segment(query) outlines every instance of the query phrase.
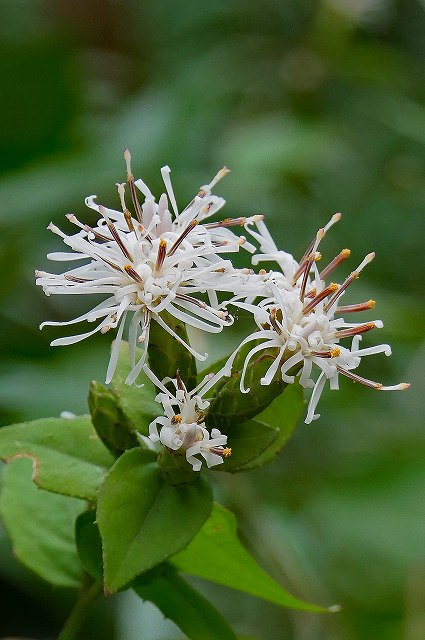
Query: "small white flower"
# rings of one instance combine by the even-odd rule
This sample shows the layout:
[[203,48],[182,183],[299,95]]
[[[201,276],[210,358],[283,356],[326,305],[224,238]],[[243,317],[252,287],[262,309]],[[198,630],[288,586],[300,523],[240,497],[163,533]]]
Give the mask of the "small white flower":
[[[206,428],[199,425],[196,431],[193,430],[186,442],[186,456],[187,460],[192,466],[194,471],[200,471],[202,463],[195,456],[200,454],[205,460],[208,468],[223,463],[223,458],[231,456],[231,449],[223,447],[227,442],[227,436],[222,434],[218,429],[213,428],[210,435]],[[193,444],[188,446],[191,439]]]
[[[319,230],[300,262],[296,263],[292,256],[277,250],[263,222],[257,223],[259,232],[249,231],[259,242],[263,254],[253,257],[257,263],[263,260],[273,260],[281,266],[282,272],[270,272],[265,280],[266,296],[257,305],[234,298],[231,303],[252,313],[258,329],[246,338],[231,356],[221,373],[230,375],[232,364],[241,347],[253,341],[258,343],[250,349],[245,359],[241,375],[240,388],[244,394],[251,390],[244,387],[247,367],[257,354],[269,349],[277,350],[275,357],[268,353],[272,361],[261,381],[262,386],[270,384],[278,372],[282,380],[289,384],[294,382],[297,374],[302,387],[313,387],[305,422],[309,423],[319,417],[315,411],[326,381],[329,380],[331,389],[338,389],[339,374],[377,390],[403,390],[411,386],[405,383],[387,387],[351,372],[359,366],[362,357],[379,353],[391,355],[391,347],[386,344],[360,349],[362,334],[374,328],[383,326],[380,320],[364,323],[345,322],[344,315],[374,308],[374,300],[352,305],[338,306],[340,299],[351,283],[357,279],[365,266],[373,260],[374,254],[368,254],[356,269],[340,284],[332,283],[326,285],[325,280],[351,253],[345,248],[319,273],[317,262],[321,257],[318,251],[319,244],[329,228],[340,219],[341,214],[335,214],[327,225]],[[341,345],[341,340],[352,338],[350,348]],[[313,365],[319,370],[319,376],[314,380]]]
[[[60,237],[72,251],[51,253],[47,258],[57,261],[84,261],[83,265],[57,275],[36,270],[36,284],[42,286],[45,294],[105,294],[107,298],[87,313],[69,321],[42,323],[41,327],[48,325],[65,326],[85,321],[98,323],[92,331],[53,340],[52,346],[73,344],[98,332],[104,333],[117,328],[117,335],[111,355],[106,377],[107,383],[112,379],[118,358],[119,348],[127,317],[131,317],[128,333],[132,369],[127,379],[128,385],[135,381],[145,362],[149,337],[150,321],[154,320],[180,342],[200,361],[208,356],[196,352],[167,325],[160,313],[165,311],[186,324],[215,334],[233,322],[227,311],[220,309],[217,292],[237,292],[239,285],[245,277],[243,271],[235,269],[230,261],[222,258],[221,254],[238,251],[241,245],[252,252],[255,248],[243,238],[236,235],[228,228],[233,225],[241,226],[260,220],[261,217],[229,219],[212,223],[204,222],[224,205],[225,200],[211,194],[211,189],[229,171],[223,168],[208,185],[204,186],[186,207],[179,212],[170,179],[170,168],[164,167],[161,171],[167,194],[162,194],[157,204],[150,190],[142,180],[134,180],[131,170],[129,153],[126,149],[127,178],[134,214],[130,214],[125,199],[125,185],[117,184],[122,211],[116,211],[96,204],[94,195],[86,198],[86,205],[100,215],[100,219],[94,227],[81,223],[72,213],[66,217],[80,229],[76,234],[68,236],[51,223],[48,228]],[[142,357],[136,363],[136,346],[144,346]],[[138,201],[138,190],[144,197],[143,205]],[[206,294],[209,305],[203,298]]]
[[[160,442],[169,449],[185,453],[187,461],[192,467],[194,471],[199,471],[203,463],[194,456],[201,455],[205,460],[208,468],[222,463],[224,458],[231,455],[231,450],[223,446],[227,444],[227,436],[222,434],[216,429],[212,429],[211,434],[207,431],[203,418],[205,410],[210,403],[201,396],[207,393],[222,375],[208,376],[192,391],[188,392],[178,373],[175,379],[166,379],[161,382],[145,365],[144,371],[151,380],[161,391],[156,397],[157,402],[162,404],[164,415],[158,417],[149,424],[149,437],[152,442]],[[164,385],[169,381],[176,387],[174,396]]]

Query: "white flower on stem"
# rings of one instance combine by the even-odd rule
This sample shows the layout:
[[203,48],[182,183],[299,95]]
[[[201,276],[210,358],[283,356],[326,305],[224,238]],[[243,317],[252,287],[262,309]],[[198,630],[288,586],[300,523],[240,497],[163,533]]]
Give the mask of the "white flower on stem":
[[[149,437],[152,442],[160,442],[167,448],[185,453],[187,462],[192,465],[193,471],[201,470],[202,462],[194,456],[201,455],[205,460],[208,468],[222,463],[224,458],[231,455],[231,449],[223,446],[227,444],[227,436],[223,434],[217,429],[212,429],[211,434],[206,428],[203,419],[205,411],[209,404],[202,396],[209,391],[222,375],[207,376],[196,388],[189,392],[177,372],[175,380],[166,378],[161,382],[145,365],[144,372],[161,391],[156,397],[157,402],[162,404],[164,415],[158,417],[149,424]],[[175,394],[171,393],[164,385],[169,381],[175,386]]]
[[[302,387],[313,387],[305,422],[309,423],[319,417],[315,411],[326,381],[329,380],[331,389],[338,389],[340,374],[364,385],[381,391],[406,389],[411,385],[403,383],[389,387],[352,373],[360,364],[362,357],[380,353],[391,355],[391,346],[384,344],[361,349],[360,344],[363,333],[383,326],[380,320],[359,323],[345,322],[344,315],[371,309],[375,306],[374,300],[338,307],[341,298],[351,283],[357,280],[365,266],[373,260],[375,253],[368,254],[356,269],[340,284],[325,282],[328,277],[351,253],[345,248],[320,273],[316,264],[321,257],[317,248],[329,228],[340,219],[341,214],[335,214],[326,226],[319,230],[298,264],[277,250],[263,222],[257,223],[259,233],[253,232],[265,254],[255,257],[256,261],[273,260],[281,266],[282,272],[270,272],[265,288],[269,292],[257,305],[234,298],[231,303],[252,313],[258,329],[246,338],[231,356],[221,373],[230,375],[232,364],[241,347],[254,341],[258,342],[249,351],[244,361],[240,384],[241,392],[248,393],[250,389],[245,388],[245,376],[248,365],[262,352],[264,357],[270,357],[272,361],[267,371],[260,381],[262,385],[269,385],[277,374],[287,384],[294,383],[296,374]],[[342,345],[341,340],[352,339],[349,347]],[[315,379],[313,365],[320,371]],[[263,351],[273,349],[274,356]]]
[[[107,298],[88,312],[72,320],[61,322],[44,322],[41,327],[47,325],[66,326],[86,321],[98,323],[92,331],[53,340],[52,346],[73,344],[98,332],[104,333],[117,328],[117,338],[113,347],[106,377],[107,383],[112,379],[118,358],[119,348],[127,317],[131,317],[128,333],[132,369],[126,383],[133,383],[141,371],[146,358],[150,325],[152,318],[201,361],[208,356],[196,352],[167,325],[160,313],[165,311],[186,324],[213,333],[219,332],[234,321],[227,312],[219,308],[217,291],[235,292],[244,274],[233,267],[231,262],[222,258],[221,254],[238,251],[241,245],[252,252],[255,248],[243,238],[236,235],[228,228],[258,221],[262,217],[227,219],[220,222],[206,223],[206,219],[218,211],[224,204],[225,200],[211,194],[211,190],[228,171],[223,168],[208,185],[204,186],[186,207],[179,212],[170,179],[170,168],[164,167],[161,171],[167,193],[162,194],[157,204],[150,190],[142,180],[134,180],[131,170],[129,153],[126,149],[127,178],[134,214],[127,208],[124,184],[117,184],[122,211],[116,211],[96,204],[94,195],[86,199],[87,206],[99,214],[100,218],[95,226],[84,225],[72,213],[66,217],[80,229],[75,235],[67,235],[51,223],[48,228],[60,237],[72,251],[51,253],[47,258],[57,261],[84,261],[82,265],[58,275],[36,270],[36,284],[42,286],[45,294],[105,294]],[[143,355],[136,362],[136,348],[139,344],[143,346]],[[143,205],[138,201],[138,190],[144,197]],[[209,304],[202,298],[206,294]]]

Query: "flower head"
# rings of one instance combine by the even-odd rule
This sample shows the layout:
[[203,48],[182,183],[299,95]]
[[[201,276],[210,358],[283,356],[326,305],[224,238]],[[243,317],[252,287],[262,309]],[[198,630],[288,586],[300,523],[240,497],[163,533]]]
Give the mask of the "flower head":
[[[83,261],[82,265],[59,274],[36,271],[36,284],[42,286],[45,294],[106,294],[106,299],[88,312],[72,320],[61,322],[45,322],[41,325],[71,325],[85,321],[98,323],[92,331],[53,340],[52,346],[73,344],[97,332],[105,333],[111,329],[117,329],[117,338],[111,355],[106,378],[108,383],[113,376],[126,320],[130,315],[129,338],[132,369],[127,379],[128,384],[134,382],[142,369],[146,358],[151,319],[155,320],[198,359],[203,360],[207,356],[196,352],[177,335],[165,322],[161,313],[166,312],[188,325],[213,333],[219,332],[233,321],[230,315],[219,307],[217,291],[235,292],[241,279],[245,277],[243,272],[233,268],[232,263],[220,255],[239,250],[242,245],[251,252],[255,249],[244,237],[235,235],[229,228],[233,225],[242,226],[261,217],[228,219],[211,223],[204,221],[224,206],[224,199],[211,194],[212,187],[229,171],[223,168],[208,185],[203,186],[183,210],[178,210],[170,179],[170,169],[164,166],[161,171],[166,190],[157,201],[143,180],[135,180],[131,170],[131,158],[127,149],[124,154],[127,167],[127,181],[134,214],[128,210],[124,183],[117,185],[122,211],[116,211],[97,204],[93,195],[86,199],[87,206],[101,216],[94,227],[82,223],[72,214],[67,216],[69,221],[78,227],[78,233],[69,236],[51,223],[48,228],[60,237],[73,252],[50,253],[47,258],[57,261]],[[136,362],[136,345],[144,345],[142,357]],[[139,201],[138,192],[145,198],[143,204]]]
[[[369,387],[380,390],[402,390],[409,387],[406,383],[388,386],[364,378],[352,372],[360,365],[362,357],[378,353],[391,354],[391,346],[384,344],[362,349],[360,345],[363,333],[383,326],[380,320],[356,323],[344,320],[346,314],[372,309],[376,303],[372,300],[351,305],[340,306],[340,300],[348,288],[360,275],[365,266],[373,260],[375,254],[369,253],[355,270],[340,284],[325,281],[336,268],[350,256],[349,249],[342,250],[320,273],[316,264],[321,257],[318,251],[319,245],[329,228],[340,219],[341,214],[335,214],[324,228],[319,230],[298,264],[289,254],[278,251],[263,222],[257,223],[258,232],[248,229],[259,242],[264,253],[253,257],[256,263],[266,260],[273,260],[279,264],[281,272],[268,272],[268,280],[265,284],[265,297],[256,305],[234,298],[232,303],[251,312],[257,325],[257,330],[246,338],[232,355],[224,368],[224,373],[229,375],[235,356],[243,345],[256,341],[255,345],[250,349],[245,359],[239,387],[243,393],[249,392],[244,383],[247,368],[258,353],[273,360],[261,380],[262,385],[269,385],[277,374],[287,384],[294,383],[296,374],[302,387],[313,387],[308,407],[306,424],[320,416],[314,413],[327,379],[331,389],[338,389],[340,374]],[[320,372],[315,379],[313,366]],[[351,340],[351,345],[344,344],[344,340]]]
[[[223,446],[227,444],[227,436],[220,433],[219,429],[212,429],[211,434],[206,428],[203,419],[205,411],[209,405],[208,401],[202,398],[218,380],[218,376],[207,376],[196,388],[188,392],[178,372],[175,379],[166,379],[160,382],[152,372],[145,366],[144,371],[152,381],[161,391],[156,397],[157,402],[162,404],[164,415],[158,417],[149,424],[149,437],[152,442],[160,442],[169,449],[184,453],[188,463],[192,465],[193,471],[199,471],[202,465],[201,461],[194,456],[201,455],[209,468],[223,462],[223,458],[231,456],[231,450]],[[163,383],[172,383],[175,388],[175,394],[171,393]]]

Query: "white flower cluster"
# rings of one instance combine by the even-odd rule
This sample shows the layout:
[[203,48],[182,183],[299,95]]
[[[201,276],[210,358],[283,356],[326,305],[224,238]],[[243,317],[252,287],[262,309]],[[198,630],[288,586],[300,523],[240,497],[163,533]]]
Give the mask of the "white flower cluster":
[[[178,372],[175,379],[165,379],[161,383],[145,364],[144,370],[147,375],[161,391],[155,399],[162,404],[164,415],[158,417],[149,424],[149,437],[152,442],[160,442],[166,447],[174,451],[183,451],[189,464],[191,464],[194,471],[200,471],[202,463],[196,456],[201,454],[209,468],[222,463],[224,458],[231,455],[231,449],[223,447],[227,444],[227,436],[220,433],[219,429],[212,429],[211,434],[207,430],[203,421],[204,413],[209,405],[208,401],[202,398],[217,381],[217,376],[208,376],[194,389],[188,392]],[[166,382],[171,382],[175,388],[174,396],[165,386]]]
[[[380,320],[358,323],[345,321],[344,315],[371,309],[376,305],[373,300],[340,307],[340,300],[351,283],[357,280],[365,266],[374,259],[375,253],[368,254],[354,271],[340,284],[332,282],[327,285],[326,280],[333,271],[350,256],[350,251],[344,248],[320,273],[317,264],[321,257],[318,247],[329,228],[342,218],[340,213],[334,215],[325,227],[319,230],[298,264],[290,254],[278,250],[263,221],[255,221],[257,230],[252,229],[248,221],[246,228],[259,244],[261,252],[253,257],[253,264],[271,260],[279,265],[280,271],[269,271],[263,285],[262,299],[258,302],[237,296],[230,303],[252,313],[258,329],[248,336],[231,356],[222,371],[223,375],[230,375],[232,364],[241,347],[250,342],[256,342],[245,358],[240,384],[241,393],[248,393],[250,389],[245,388],[244,381],[247,367],[262,350],[275,349],[275,354],[267,371],[260,381],[261,385],[268,385],[278,373],[287,384],[294,383],[296,375],[303,387],[312,389],[305,422],[310,423],[320,416],[314,413],[327,379],[332,390],[338,389],[340,374],[369,387],[382,391],[407,389],[410,385],[405,383],[389,386],[369,380],[352,372],[360,365],[361,357],[381,353],[391,356],[391,348],[387,343],[361,349],[360,344],[363,333],[384,326]],[[344,339],[352,339],[349,348],[340,343]],[[314,379],[313,364],[320,374]]]
[[[155,320],[178,341],[183,341],[163,320],[161,312],[168,312],[174,317],[189,325],[215,334],[234,321],[227,311],[219,308],[217,292],[238,292],[238,285],[246,281],[246,270],[235,270],[230,260],[222,258],[222,254],[238,251],[241,244],[252,253],[256,248],[242,236],[235,235],[229,228],[257,220],[261,217],[229,219],[210,223],[204,221],[221,209],[225,202],[222,198],[211,195],[211,189],[229,171],[223,168],[208,185],[203,186],[187,206],[179,213],[170,179],[170,168],[164,167],[161,171],[167,193],[163,193],[157,204],[150,190],[142,180],[134,180],[131,170],[129,153],[126,149],[127,179],[134,211],[133,217],[126,205],[124,184],[117,184],[122,211],[111,210],[95,203],[96,195],[86,198],[86,205],[98,213],[100,217],[95,226],[80,223],[74,214],[66,217],[79,228],[78,233],[68,236],[52,223],[48,228],[63,239],[73,252],[50,253],[47,258],[56,261],[84,261],[83,265],[58,275],[36,270],[36,284],[42,286],[45,294],[105,294],[107,298],[86,314],[66,322],[44,322],[41,327],[48,325],[71,325],[84,321],[93,322],[100,321],[94,329],[88,332],[54,340],[52,346],[73,344],[95,333],[118,329],[105,380],[109,383],[114,374],[127,315],[131,315],[128,333],[132,369],[126,381],[130,384],[135,381],[143,368],[146,359],[151,319]],[[198,360],[205,360],[207,355],[196,353],[188,344],[182,343]],[[136,363],[136,346],[143,346],[143,356]],[[144,196],[144,203],[140,205],[137,190]]]
[[[391,355],[389,344],[360,349],[361,334],[383,324],[380,320],[356,323],[345,321],[345,315],[374,308],[374,300],[341,306],[341,297],[375,255],[369,253],[341,284],[327,283],[328,277],[351,255],[348,249],[343,250],[319,272],[319,244],[329,229],[342,216],[336,213],[326,226],[320,229],[299,263],[288,253],[278,250],[261,216],[228,218],[215,222],[207,221],[223,207],[225,201],[210,191],[229,170],[223,168],[208,185],[203,186],[187,206],[179,210],[170,180],[170,168],[161,169],[166,192],[157,201],[145,183],[133,178],[130,153],[126,149],[127,181],[133,212],[127,208],[125,184],[117,184],[122,211],[112,210],[97,204],[93,195],[85,203],[100,216],[94,226],[81,223],[74,214],[66,217],[79,229],[74,235],[67,235],[51,223],[49,227],[73,251],[48,254],[49,259],[57,261],[83,261],[82,265],[59,274],[36,271],[36,282],[48,294],[106,294],[106,299],[84,315],[66,322],[46,322],[42,325],[71,325],[84,321],[97,323],[92,331],[54,340],[51,345],[70,345],[96,333],[117,329],[117,336],[111,354],[106,377],[107,383],[112,379],[118,358],[120,342],[127,324],[132,368],[126,382],[134,383],[143,369],[161,391],[157,398],[165,413],[150,424],[150,438],[173,450],[182,450],[196,471],[202,464],[195,456],[201,454],[209,467],[219,463],[231,451],[223,448],[228,439],[215,429],[210,434],[201,419],[208,402],[201,397],[222,377],[230,375],[235,357],[244,345],[255,342],[245,358],[240,383],[240,391],[246,394],[245,377],[248,366],[254,366],[257,357],[270,357],[271,364],[259,383],[266,386],[277,376],[290,385],[298,376],[301,386],[312,389],[306,419],[307,424],[318,417],[315,411],[327,379],[332,390],[338,388],[340,374],[377,390],[400,390],[409,387],[404,383],[387,387],[353,373],[364,356],[380,353]],[[208,355],[197,353],[164,320],[163,311],[191,326],[212,333],[220,332],[234,321],[227,308],[232,305],[250,312],[258,328],[240,344],[219,373],[188,392],[178,376],[172,382],[177,392],[173,396],[146,366],[150,324],[153,319],[200,361]],[[270,261],[279,267],[274,270],[236,269],[226,254],[237,252],[241,246],[253,253],[252,266]],[[254,245],[229,229],[233,226],[244,227],[254,240]],[[232,297],[226,302],[219,298],[221,293]],[[137,360],[138,346],[142,346],[142,354]]]

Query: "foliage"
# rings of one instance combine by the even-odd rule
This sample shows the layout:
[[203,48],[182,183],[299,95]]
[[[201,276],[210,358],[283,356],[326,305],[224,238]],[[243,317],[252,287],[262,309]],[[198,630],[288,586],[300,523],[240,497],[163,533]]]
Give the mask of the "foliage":
[[[96,2],[50,5],[43,1],[20,4],[4,2],[1,34],[3,93],[0,143],[3,175],[0,185],[2,207],[0,261],[2,271],[0,408],[3,424],[26,421],[68,409],[79,415],[88,411],[84,400],[88,379],[102,379],[107,355],[104,339],[61,351],[48,348],[53,332],[38,333],[37,324],[47,317],[69,318],[67,308],[33,290],[32,272],[49,246],[44,229],[51,218],[58,223],[72,206],[81,213],[84,197],[96,184],[103,201],[113,197],[112,185],[121,171],[120,152],[130,142],[145,177],[155,178],[158,165],[169,162],[179,190],[190,197],[192,187],[225,163],[234,171],[223,187],[230,210],[240,213],[265,212],[274,232],[298,256],[304,252],[306,238],[329,211],[342,210],[350,233],[350,248],[358,254],[368,245],[377,251],[380,264],[364,276],[380,301],[379,314],[387,320],[382,339],[394,345],[394,361],[374,364],[372,374],[416,381],[408,398],[369,397],[347,382],[337,397],[325,396],[326,414],[319,427],[300,428],[273,465],[256,471],[255,482],[239,473],[231,487],[217,473],[221,499],[237,513],[246,545],[294,591],[310,595],[314,601],[342,603],[343,615],[311,617],[284,611],[277,613],[251,602],[239,624],[242,632],[271,640],[284,630],[288,638],[321,636],[392,640],[421,625],[422,566],[424,561],[422,512],[424,439],[423,422],[423,272],[422,253],[424,190],[424,10],[420,0],[372,3],[322,2],[213,3],[209,6],[189,1],[178,9],[167,0],[156,3],[106,3],[100,13]],[[5,623],[20,620],[23,603],[37,603],[38,593],[29,577],[20,579],[7,547],[2,548],[2,599],[15,592],[17,600],[5,609]],[[245,603],[211,591],[230,621]],[[51,611],[62,610],[52,595]],[[6,635],[18,635],[10,623]]]

